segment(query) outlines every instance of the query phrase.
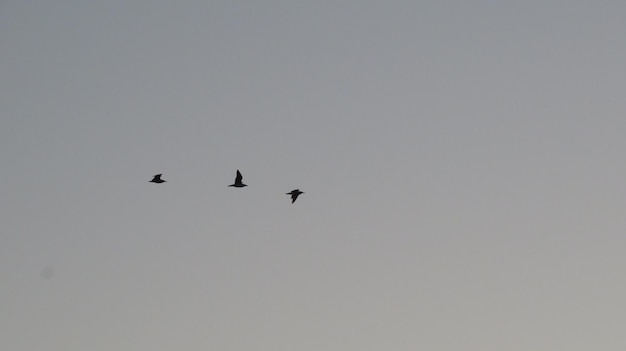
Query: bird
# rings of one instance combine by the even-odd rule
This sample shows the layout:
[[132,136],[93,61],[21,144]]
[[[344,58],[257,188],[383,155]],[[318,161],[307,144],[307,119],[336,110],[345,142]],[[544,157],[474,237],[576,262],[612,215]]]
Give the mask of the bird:
[[291,195],[292,203],[293,204],[295,202],[299,195],[305,193],[299,190],[300,189],[295,189],[288,193],[285,194],[290,195]]
[[242,175],[238,169],[236,175],[236,176],[234,184],[228,185],[231,187],[236,187],[238,188],[247,186],[247,185],[242,183]]
[[167,181],[162,179],[161,178],[162,174],[158,174],[153,177],[153,179],[149,182],[158,183],[162,183]]

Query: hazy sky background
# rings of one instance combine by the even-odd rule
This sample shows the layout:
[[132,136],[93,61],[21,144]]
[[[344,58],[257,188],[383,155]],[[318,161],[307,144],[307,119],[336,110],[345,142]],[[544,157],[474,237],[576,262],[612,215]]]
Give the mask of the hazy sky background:
[[[167,351],[171,350],[286,351],[551,351],[626,350],[626,99],[626,1],[191,1],[4,1],[0,2],[0,195],[0,347],[16,351]],[[229,188],[237,168],[242,171],[247,188]],[[293,206],[285,193],[296,187],[305,192]],[[164,173],[165,184],[148,183],[155,173]]]

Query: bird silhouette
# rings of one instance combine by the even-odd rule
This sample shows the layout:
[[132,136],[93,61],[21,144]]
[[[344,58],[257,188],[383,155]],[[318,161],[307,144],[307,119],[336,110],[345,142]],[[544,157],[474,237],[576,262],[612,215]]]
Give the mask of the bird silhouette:
[[285,194],[290,195],[291,195],[292,203],[293,204],[295,202],[299,195],[305,193],[299,190],[300,189],[295,189],[288,193]]
[[153,177],[153,179],[149,182],[157,183],[161,183],[166,182],[165,180],[161,179],[162,174],[158,174]]
[[231,187],[244,187],[248,185],[242,183],[242,175],[238,169],[236,175],[236,176],[234,184],[228,185]]

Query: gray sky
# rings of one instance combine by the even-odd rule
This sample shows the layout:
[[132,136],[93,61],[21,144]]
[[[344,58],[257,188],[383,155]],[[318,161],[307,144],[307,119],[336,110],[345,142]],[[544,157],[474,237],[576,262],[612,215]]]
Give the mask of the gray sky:
[[[233,351],[415,351],[552,351],[625,350],[626,342],[625,216],[626,210],[626,69],[626,2],[622,1],[120,1],[3,1],[0,5],[0,163],[0,344],[5,350],[38,351],[228,350]],[[237,168],[242,171],[247,189],[229,188]],[[285,193],[296,187],[305,192],[293,206]],[[164,173],[165,184],[148,183],[155,173]]]

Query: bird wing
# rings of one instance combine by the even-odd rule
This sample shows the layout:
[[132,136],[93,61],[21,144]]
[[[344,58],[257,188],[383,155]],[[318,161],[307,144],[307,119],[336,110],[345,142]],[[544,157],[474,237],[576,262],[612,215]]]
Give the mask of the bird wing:
[[293,190],[289,193],[287,194],[291,195],[292,202],[293,204],[301,193],[302,195],[302,192],[298,189],[294,189],[296,190]]
[[235,182],[237,184],[242,182],[242,177],[243,179],[242,175],[239,170],[237,170]]
[[158,174],[154,176],[153,180],[161,180],[161,178],[162,174]]

